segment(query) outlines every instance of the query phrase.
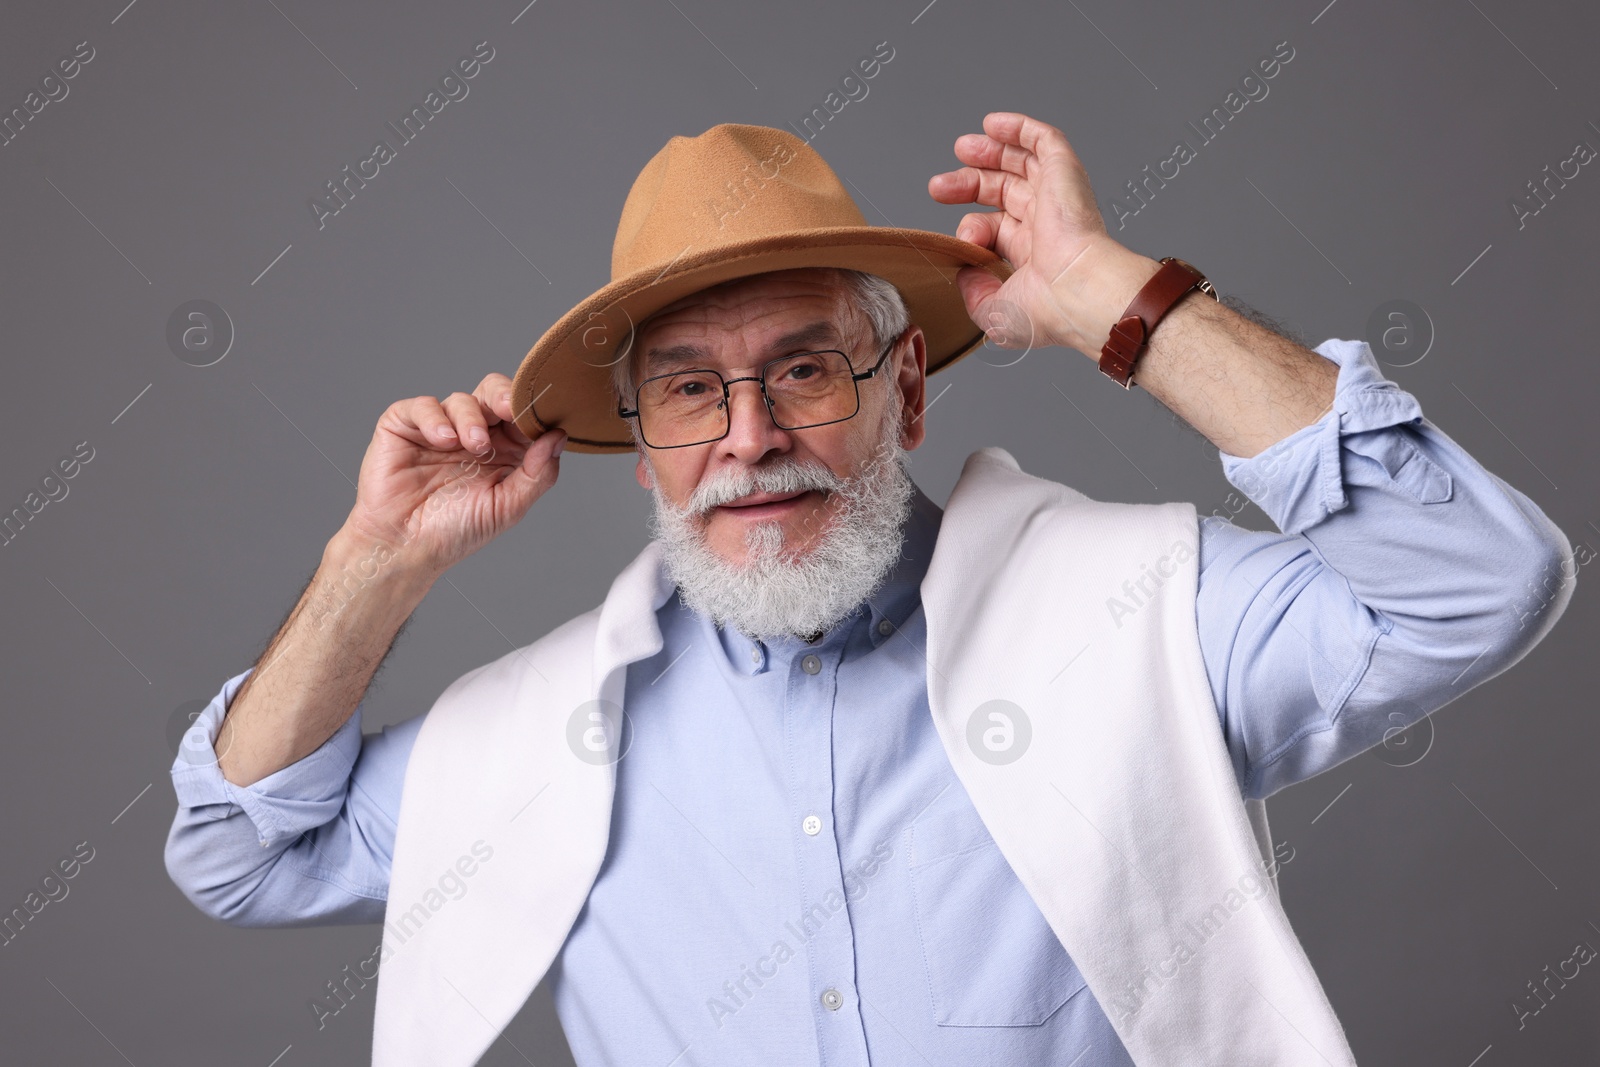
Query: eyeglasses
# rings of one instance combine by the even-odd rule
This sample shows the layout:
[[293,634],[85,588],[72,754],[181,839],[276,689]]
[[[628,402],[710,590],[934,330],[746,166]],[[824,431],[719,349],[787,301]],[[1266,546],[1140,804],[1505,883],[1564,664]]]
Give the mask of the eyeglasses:
[[725,379],[714,369],[695,369],[655,376],[644,381],[636,391],[636,408],[629,410],[619,403],[617,415],[624,418],[639,417],[641,438],[651,448],[675,448],[707,443],[725,438],[730,428],[729,385],[742,381],[759,381],[768,414],[780,429],[795,430],[847,420],[859,412],[859,382],[874,377],[896,343],[892,341],[871,369],[856,374],[846,354],[836,350],[802,352],[779,357],[764,364],[760,375]]

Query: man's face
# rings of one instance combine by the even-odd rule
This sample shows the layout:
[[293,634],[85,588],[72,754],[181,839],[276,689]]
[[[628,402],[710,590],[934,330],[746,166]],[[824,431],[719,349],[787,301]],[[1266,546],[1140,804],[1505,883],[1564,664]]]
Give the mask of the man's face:
[[[925,436],[922,423],[925,347],[921,330],[912,326],[873,378],[860,382],[860,411],[845,421],[794,430],[778,429],[767,410],[757,381],[730,385],[728,435],[715,442],[676,448],[642,447],[635,474],[641,486],[656,489],[670,505],[683,509],[708,498],[726,501],[728,485],[749,486],[752,471],[779,466],[816,466],[847,482],[857,476],[878,449],[895,389],[904,402],[896,437],[906,451],[918,447]],[[687,345],[699,350],[689,366],[716,369],[727,379],[759,375],[765,361],[797,351],[830,348],[845,352],[857,372],[870,368],[883,350],[875,345],[870,320],[851,305],[842,282],[830,270],[794,269],[737,280],[681,299],[647,321],[634,340],[635,381],[664,371],[648,362],[652,354]],[[746,561],[753,526],[776,523],[787,550],[803,555],[823,536],[840,504],[839,495],[812,488],[786,501],[739,506],[748,493],[691,516],[700,525],[705,545],[730,565]],[[832,331],[800,344],[784,343],[786,337],[811,326]]]

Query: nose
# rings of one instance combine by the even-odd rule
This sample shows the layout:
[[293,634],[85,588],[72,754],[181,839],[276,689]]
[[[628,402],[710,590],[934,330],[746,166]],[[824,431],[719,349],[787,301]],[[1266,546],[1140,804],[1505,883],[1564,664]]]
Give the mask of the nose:
[[767,407],[765,397],[757,380],[731,382],[728,386],[728,404],[729,432],[717,444],[724,453],[746,464],[754,464],[771,451],[786,452],[792,445],[790,433],[778,427]]

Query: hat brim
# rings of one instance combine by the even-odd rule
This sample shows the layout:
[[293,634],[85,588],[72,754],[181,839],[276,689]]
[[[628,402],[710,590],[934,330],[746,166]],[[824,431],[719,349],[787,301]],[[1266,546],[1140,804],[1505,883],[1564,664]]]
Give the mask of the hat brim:
[[983,343],[985,335],[969,317],[954,278],[962,266],[984,267],[1002,281],[1011,275],[1012,267],[989,249],[937,232],[889,227],[853,226],[775,234],[692,253],[692,246],[663,270],[647,269],[617,279],[579,303],[546,331],[523,359],[513,379],[512,404],[518,426],[532,438],[556,427],[568,433],[567,450],[594,453],[633,452],[635,447],[628,422],[618,415],[610,379],[620,343],[641,320],[696,291],[737,278],[770,271],[808,267],[839,267],[879,275],[895,285],[905,299],[911,323],[923,329],[927,348],[926,373],[931,374],[952,364]]

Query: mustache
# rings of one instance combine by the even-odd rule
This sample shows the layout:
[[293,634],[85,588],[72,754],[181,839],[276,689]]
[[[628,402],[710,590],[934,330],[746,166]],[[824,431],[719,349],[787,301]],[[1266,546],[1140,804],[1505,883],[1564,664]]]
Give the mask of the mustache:
[[725,469],[714,474],[694,490],[683,511],[693,518],[703,516],[715,508],[756,492],[789,495],[814,489],[828,495],[846,487],[847,481],[822,465],[785,461],[778,465],[758,468],[739,467]]

